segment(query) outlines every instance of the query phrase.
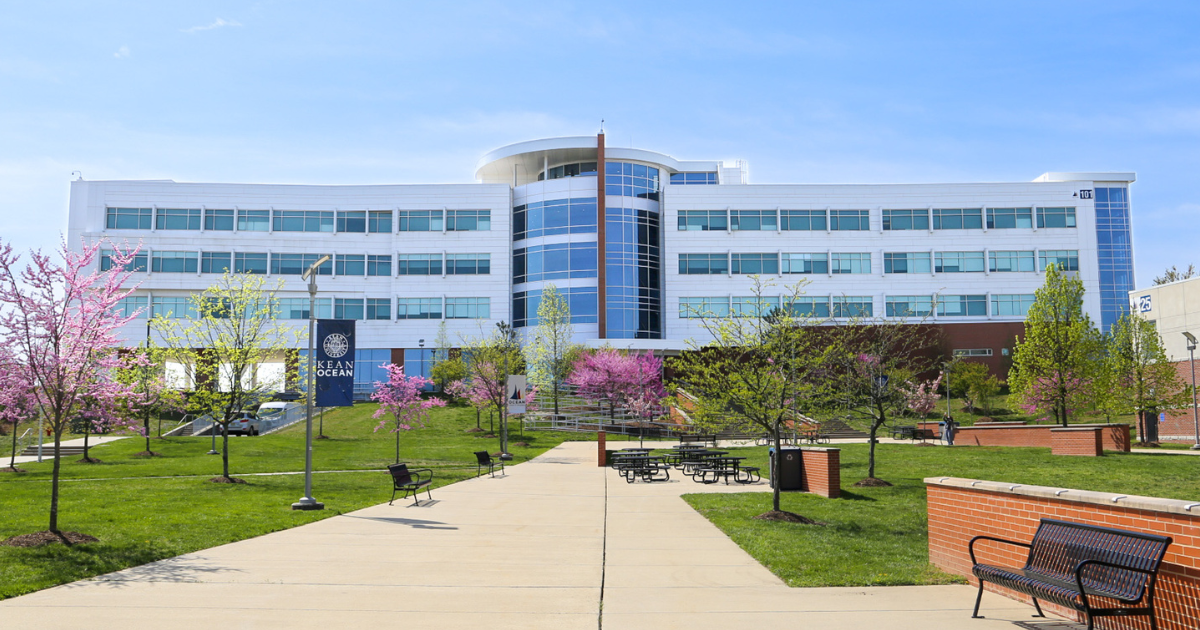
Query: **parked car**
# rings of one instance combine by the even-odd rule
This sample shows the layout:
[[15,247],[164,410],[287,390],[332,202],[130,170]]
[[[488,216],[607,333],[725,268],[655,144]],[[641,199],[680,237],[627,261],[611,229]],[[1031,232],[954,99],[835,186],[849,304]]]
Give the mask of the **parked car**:
[[229,422],[228,427],[228,433],[231,435],[242,435],[255,436],[259,434],[259,423],[255,412],[242,411],[237,417]]

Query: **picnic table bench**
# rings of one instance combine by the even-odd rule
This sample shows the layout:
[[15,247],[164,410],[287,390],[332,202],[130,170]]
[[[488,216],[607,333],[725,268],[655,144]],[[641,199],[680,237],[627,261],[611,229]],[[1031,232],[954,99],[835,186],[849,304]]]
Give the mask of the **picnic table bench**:
[[[671,466],[666,463],[661,456],[637,455],[630,455],[622,458],[612,466],[626,479],[627,483],[632,483],[639,478],[646,482],[659,481],[670,481],[669,473]],[[658,478],[660,473],[662,477]]]
[[419,505],[418,494],[421,489],[425,489],[431,501],[431,494],[430,490],[433,475],[433,471],[427,468],[417,469],[408,469],[406,464],[400,463],[387,466],[393,481],[393,493],[389,505],[393,504],[396,492],[403,490],[405,494],[403,498],[408,498],[410,491],[414,497],[414,505]]
[[[979,580],[979,591],[972,617],[977,618],[985,580],[1032,597],[1038,616],[1043,616],[1038,600],[1050,601],[1084,613],[1089,630],[1093,630],[1095,617],[1114,616],[1149,616],[1150,628],[1157,629],[1153,602],[1157,575],[1166,550],[1173,540],[1168,537],[1043,518],[1031,542],[1026,543],[987,536],[976,536],[969,543],[968,548],[973,567],[972,572]],[[979,563],[974,555],[977,541],[989,541],[1029,548],[1029,555],[1022,569],[1005,568]],[[1116,606],[1096,602],[1094,598],[1105,598]]]

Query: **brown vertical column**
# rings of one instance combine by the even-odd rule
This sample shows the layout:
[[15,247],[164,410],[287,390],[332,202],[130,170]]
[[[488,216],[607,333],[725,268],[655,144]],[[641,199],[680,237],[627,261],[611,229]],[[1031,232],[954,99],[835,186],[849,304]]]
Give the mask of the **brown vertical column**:
[[598,273],[597,277],[598,287],[598,339],[606,339],[606,177],[605,154],[605,135],[601,131],[597,138],[597,253]]

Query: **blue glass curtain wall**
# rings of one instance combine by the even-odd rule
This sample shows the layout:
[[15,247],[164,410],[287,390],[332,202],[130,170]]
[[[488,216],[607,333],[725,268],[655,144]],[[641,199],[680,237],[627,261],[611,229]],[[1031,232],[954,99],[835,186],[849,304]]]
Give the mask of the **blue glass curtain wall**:
[[657,210],[646,210],[609,205],[606,212],[606,337],[616,339],[662,339],[661,254],[661,220]]
[[1094,195],[1095,200],[1101,306],[1101,332],[1108,332],[1112,325],[1124,314],[1128,312],[1128,293],[1134,289],[1129,193],[1126,187],[1095,188]]

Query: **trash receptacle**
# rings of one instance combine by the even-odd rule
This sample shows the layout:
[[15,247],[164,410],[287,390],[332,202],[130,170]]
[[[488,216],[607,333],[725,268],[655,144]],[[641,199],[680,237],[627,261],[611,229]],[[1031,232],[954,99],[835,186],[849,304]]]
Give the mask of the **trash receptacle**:
[[[793,490],[802,490],[802,476],[801,449],[797,447],[790,447],[784,446],[782,450],[782,456],[779,483],[779,488],[784,491]],[[775,487],[776,482],[775,475],[775,448],[769,448],[770,459],[770,467],[771,486]]]

